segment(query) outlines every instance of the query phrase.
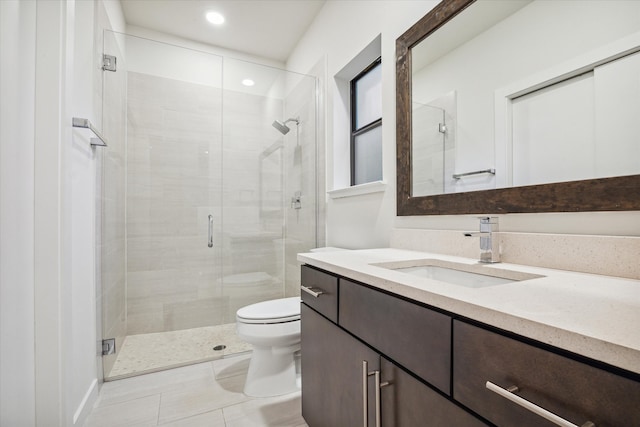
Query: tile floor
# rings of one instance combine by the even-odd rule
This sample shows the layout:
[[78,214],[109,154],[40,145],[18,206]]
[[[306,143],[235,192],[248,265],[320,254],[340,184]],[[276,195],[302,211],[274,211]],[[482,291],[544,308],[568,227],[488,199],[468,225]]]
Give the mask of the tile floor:
[[272,398],[250,398],[244,395],[242,391],[248,367],[250,355],[242,355],[104,383],[95,406],[83,427],[140,427],[144,426],[217,427],[301,427],[307,425],[301,415],[301,405],[300,392]]

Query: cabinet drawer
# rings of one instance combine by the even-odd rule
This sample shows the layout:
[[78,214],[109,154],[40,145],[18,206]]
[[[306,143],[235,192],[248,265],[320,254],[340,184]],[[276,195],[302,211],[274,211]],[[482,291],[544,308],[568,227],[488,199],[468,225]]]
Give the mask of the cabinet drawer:
[[579,426],[590,420],[598,427],[611,426],[640,426],[640,383],[595,367],[460,321],[455,320],[453,331],[454,337],[453,398],[499,426],[553,426],[554,424],[529,411],[486,388],[487,380],[504,389],[514,386],[519,387],[515,394]]
[[339,288],[339,324],[364,341],[399,364],[447,394],[450,394],[451,338],[451,317],[407,301],[380,292],[341,278]]
[[301,285],[318,295],[314,296],[310,293],[302,289],[301,294],[302,301],[337,324],[338,308],[338,278],[324,271],[318,270],[304,264],[301,268]]

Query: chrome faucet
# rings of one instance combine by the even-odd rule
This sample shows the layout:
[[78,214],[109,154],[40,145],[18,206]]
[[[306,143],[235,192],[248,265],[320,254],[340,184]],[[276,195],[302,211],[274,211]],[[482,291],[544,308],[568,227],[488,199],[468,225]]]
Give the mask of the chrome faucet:
[[479,232],[465,232],[464,235],[468,237],[480,237],[480,258],[479,262],[484,263],[496,263],[500,262],[500,256],[499,239],[493,235],[494,232],[498,232],[498,217],[479,217],[480,223]]

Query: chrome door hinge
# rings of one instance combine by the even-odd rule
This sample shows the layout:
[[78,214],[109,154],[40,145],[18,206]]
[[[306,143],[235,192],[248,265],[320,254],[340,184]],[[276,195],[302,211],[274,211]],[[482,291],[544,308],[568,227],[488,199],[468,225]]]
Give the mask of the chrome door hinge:
[[102,355],[104,356],[112,354],[115,354],[116,351],[115,338],[110,338],[112,339],[106,339],[102,340]]
[[446,124],[444,123],[439,123],[439,127],[438,131],[443,134],[446,133],[447,129]]
[[116,64],[117,60],[115,56],[104,54],[103,55],[103,59],[102,70],[115,72],[116,70]]
[[300,209],[302,208],[301,199],[301,191],[296,191],[291,199],[291,208],[294,209]]

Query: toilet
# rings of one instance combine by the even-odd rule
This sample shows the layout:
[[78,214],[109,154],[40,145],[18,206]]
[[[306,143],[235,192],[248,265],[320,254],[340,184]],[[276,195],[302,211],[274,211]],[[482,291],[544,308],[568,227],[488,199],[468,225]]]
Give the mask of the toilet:
[[291,297],[260,302],[238,309],[236,315],[236,325],[239,338],[252,345],[253,350],[244,389],[245,395],[253,397],[268,397],[286,394],[299,390],[299,384],[296,373],[295,353],[300,349],[300,297]]

